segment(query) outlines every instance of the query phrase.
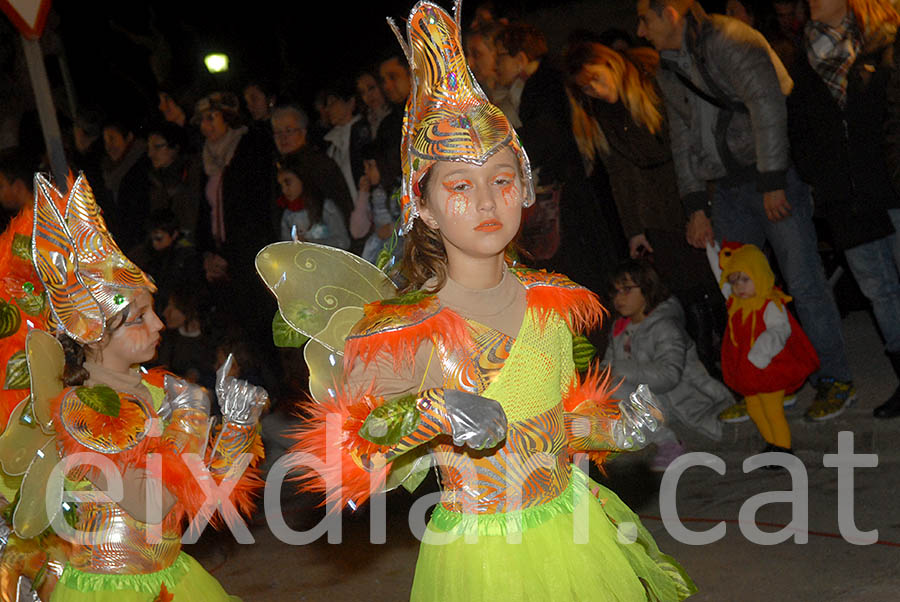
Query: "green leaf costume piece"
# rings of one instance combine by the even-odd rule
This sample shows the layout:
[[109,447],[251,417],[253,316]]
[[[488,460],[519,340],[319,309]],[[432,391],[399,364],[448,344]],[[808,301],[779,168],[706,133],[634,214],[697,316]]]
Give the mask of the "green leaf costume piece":
[[41,314],[45,306],[45,298],[44,294],[37,294],[31,293],[23,297],[19,297],[14,299],[19,308],[28,315],[33,316],[37,316]]
[[80,387],[76,389],[76,395],[83,403],[95,411],[110,417],[117,417],[120,411],[121,405],[120,399],[118,393],[113,389],[105,385],[98,385],[94,387]]
[[18,330],[21,324],[21,316],[19,310],[12,304],[0,299],[0,338],[4,338],[15,334]]
[[310,337],[292,328],[284,319],[280,311],[276,311],[272,322],[273,342],[278,347],[282,347],[299,348],[306,344]]
[[6,376],[3,388],[7,390],[20,389],[28,389],[30,385],[29,372],[24,349],[12,355],[9,360],[6,367]]
[[379,445],[395,445],[402,439],[414,431],[419,424],[420,414],[416,406],[416,396],[408,395],[384,404],[375,409],[370,413],[359,432],[360,436]]
[[31,236],[16,233],[14,236],[12,244],[12,251],[13,255],[27,262],[32,262],[31,253]]

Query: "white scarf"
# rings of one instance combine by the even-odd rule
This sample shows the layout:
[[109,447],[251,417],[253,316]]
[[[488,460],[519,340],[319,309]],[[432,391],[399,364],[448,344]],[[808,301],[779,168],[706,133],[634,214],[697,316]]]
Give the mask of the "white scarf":
[[358,114],[345,124],[333,127],[323,138],[330,143],[326,154],[335,161],[341,170],[343,174],[352,198],[357,198],[357,182],[354,181],[352,170],[350,152],[352,126],[363,117]]

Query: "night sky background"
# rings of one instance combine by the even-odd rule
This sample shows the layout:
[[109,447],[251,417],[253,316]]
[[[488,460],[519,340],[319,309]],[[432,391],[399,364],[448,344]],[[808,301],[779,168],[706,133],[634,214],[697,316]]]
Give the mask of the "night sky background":
[[[384,19],[391,15],[405,32],[405,19],[414,2],[410,0],[376,0],[365,2],[305,1],[289,3],[262,0],[227,9],[224,3],[205,0],[145,0],[76,2],[72,0],[55,0],[43,42],[45,50],[57,46],[52,40],[61,40],[77,94],[79,110],[92,107],[141,124],[156,116],[158,80],[180,97],[189,113],[198,97],[218,88],[239,92],[248,79],[261,77],[274,81],[288,99],[298,100],[309,108],[317,89],[334,77],[352,76],[359,70],[370,66],[387,52],[399,52],[399,46]],[[634,0],[494,0],[496,13],[514,20],[520,18],[538,25],[548,37],[552,51],[561,49],[568,34],[577,27],[601,31],[612,26],[634,31]],[[0,103],[27,103],[30,85],[21,68],[15,69],[16,55],[21,55],[20,40],[4,16],[0,28]],[[231,69],[226,76],[210,76],[203,67],[202,56],[211,51],[226,52],[231,58]],[[58,60],[46,60],[64,126],[69,113]],[[469,0],[463,4],[463,23],[469,24],[481,0]],[[449,11],[452,7],[452,0],[437,1]],[[0,104],[0,113],[11,110]]]
[[[54,7],[60,18],[58,30],[64,41],[67,55],[79,89],[79,98],[101,101],[110,94],[116,96],[155,87],[155,79],[149,64],[150,49],[136,45],[123,30],[149,37],[153,28],[165,37],[171,57],[170,83],[175,89],[222,87],[238,88],[247,78],[262,76],[279,81],[307,102],[311,101],[315,88],[337,75],[351,75],[387,52],[400,48],[385,22],[387,15],[402,24],[412,5],[411,0],[381,0],[366,2],[307,1],[288,3],[266,1],[246,3],[244,9],[224,8],[224,3],[188,0],[131,0],[127,2],[102,2],[85,4],[68,0],[57,0]],[[495,3],[499,12],[515,17],[527,15],[537,9],[557,8],[564,11],[573,2],[546,0],[501,0]],[[202,64],[202,57],[209,51],[223,51],[231,57],[230,76],[211,81]],[[478,2],[473,0],[463,4],[464,22],[471,20]],[[109,81],[119,81],[125,88],[109,90]],[[449,10],[453,2],[439,2]],[[618,0],[596,0],[614,4]]]

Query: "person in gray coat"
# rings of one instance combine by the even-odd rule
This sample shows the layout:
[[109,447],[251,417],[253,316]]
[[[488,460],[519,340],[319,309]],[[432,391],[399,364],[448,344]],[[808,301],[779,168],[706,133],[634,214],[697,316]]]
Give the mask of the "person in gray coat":
[[613,396],[625,398],[641,384],[647,384],[660,401],[667,424],[655,433],[654,441],[657,445],[657,455],[651,462],[651,470],[663,471],[673,459],[685,452],[676,432],[687,428],[714,440],[722,439],[722,424],[717,418],[718,412],[735,401],[725,385],[711,377],[699,359],[694,341],[687,334],[684,327],[684,312],[677,298],[669,294],[655,269],[645,261],[627,260],[619,264],[613,275],[611,295],[618,316],[603,361],[611,370],[613,384],[621,383]]

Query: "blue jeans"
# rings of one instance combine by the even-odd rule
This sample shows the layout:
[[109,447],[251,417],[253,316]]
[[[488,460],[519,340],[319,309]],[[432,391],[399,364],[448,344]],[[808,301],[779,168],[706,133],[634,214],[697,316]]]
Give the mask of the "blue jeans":
[[[863,294],[871,301],[874,314],[886,343],[886,350],[890,353],[900,353],[900,271],[900,237],[895,233],[886,237],[845,250],[847,262]],[[888,212],[895,229],[900,232],[900,209],[889,209]]]
[[831,289],[826,280],[817,245],[817,238],[812,220],[813,204],[808,186],[801,181],[793,166],[787,173],[786,198],[791,207],[791,215],[777,222],[769,221],[765,212],[762,193],[757,191],[755,181],[729,186],[717,185],[713,205],[713,225],[717,239],[755,245],[761,249],[767,241],[771,244],[787,286],[787,292],[793,297],[800,322],[819,356],[821,369],[811,377],[815,384],[820,377],[830,377],[844,382],[852,379],[846,354],[839,313]]

